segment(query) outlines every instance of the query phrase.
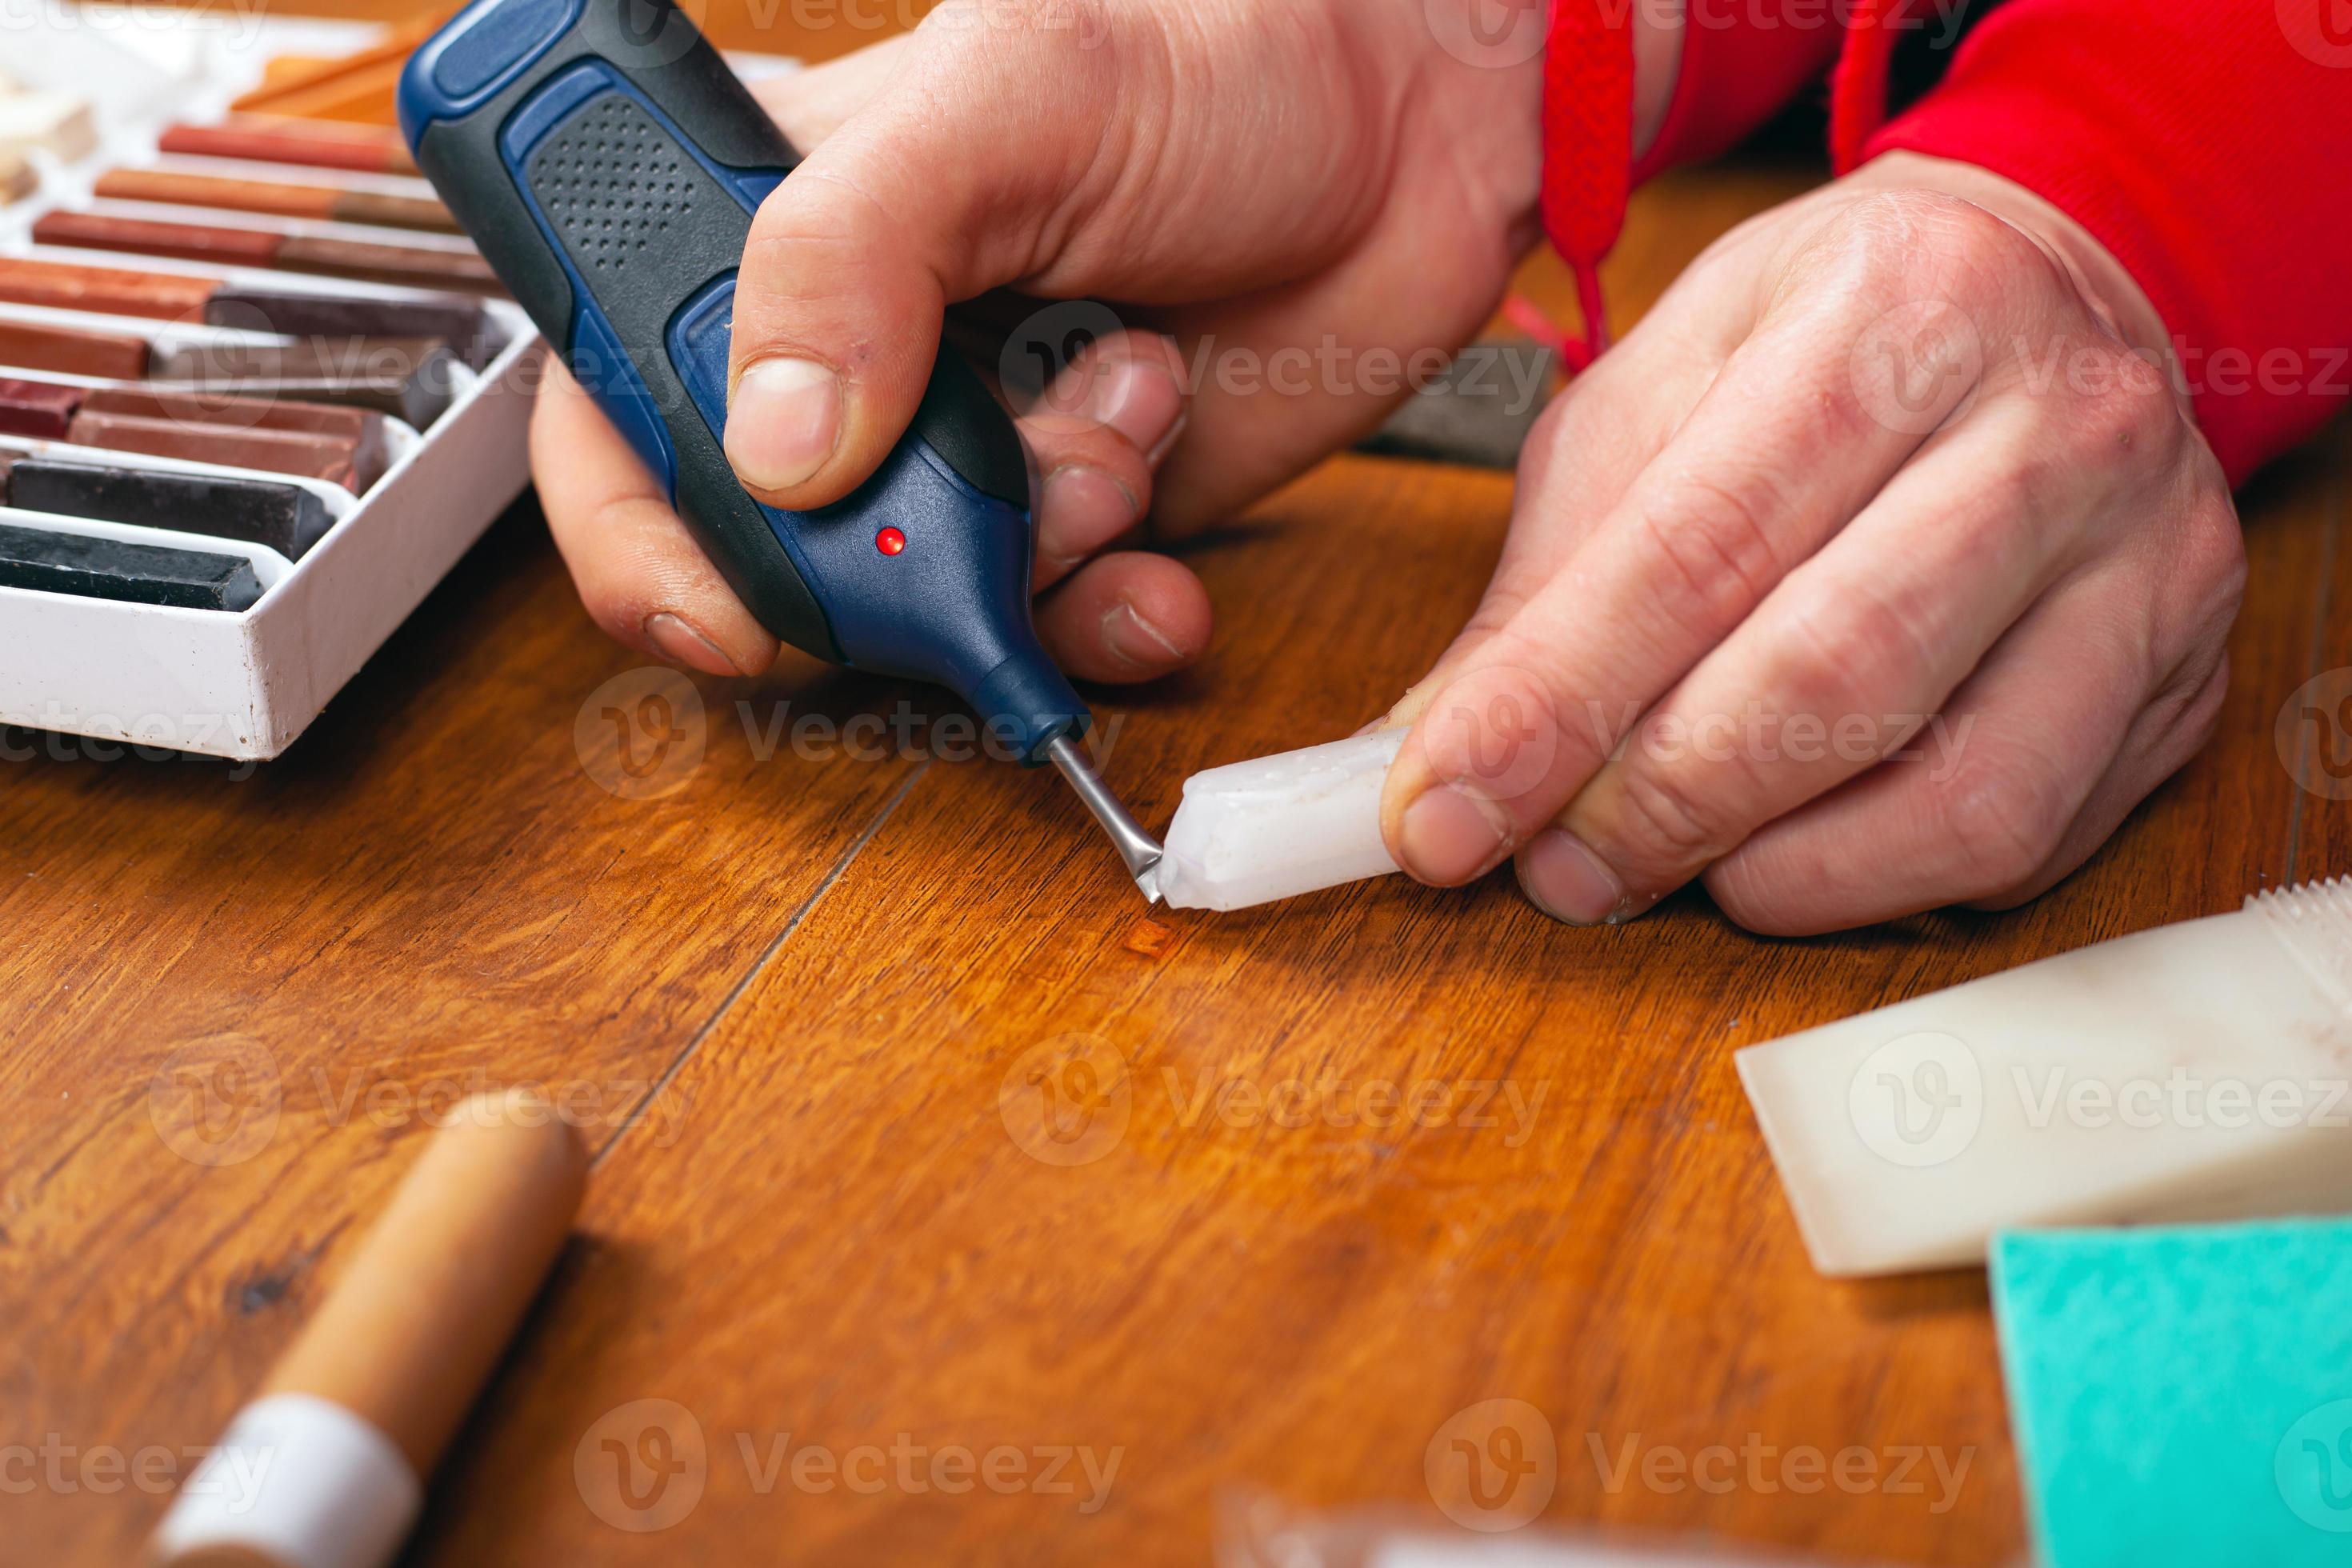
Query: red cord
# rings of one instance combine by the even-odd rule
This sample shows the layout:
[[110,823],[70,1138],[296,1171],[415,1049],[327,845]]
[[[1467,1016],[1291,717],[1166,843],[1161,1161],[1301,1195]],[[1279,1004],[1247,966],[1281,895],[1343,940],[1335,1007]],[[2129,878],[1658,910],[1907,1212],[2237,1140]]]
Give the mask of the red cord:
[[1609,340],[1597,267],[1622,232],[1631,184],[1634,65],[1631,10],[1610,0],[1555,0],[1545,60],[1543,126],[1547,153],[1540,208],[1547,235],[1575,274],[1585,331],[1580,354],[1566,354],[1573,369],[1580,370],[1604,350]]

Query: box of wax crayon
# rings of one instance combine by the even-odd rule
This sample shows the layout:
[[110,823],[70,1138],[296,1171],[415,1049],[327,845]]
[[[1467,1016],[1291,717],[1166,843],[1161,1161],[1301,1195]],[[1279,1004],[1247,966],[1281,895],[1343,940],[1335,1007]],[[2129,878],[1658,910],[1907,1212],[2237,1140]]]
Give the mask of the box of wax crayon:
[[[258,760],[281,754],[526,485],[530,395],[545,348],[413,165],[382,110],[410,39],[383,28],[191,10],[177,23],[142,7],[136,28],[57,7],[13,34],[0,89],[0,722],[125,744]],[[788,65],[750,59],[751,76]]]

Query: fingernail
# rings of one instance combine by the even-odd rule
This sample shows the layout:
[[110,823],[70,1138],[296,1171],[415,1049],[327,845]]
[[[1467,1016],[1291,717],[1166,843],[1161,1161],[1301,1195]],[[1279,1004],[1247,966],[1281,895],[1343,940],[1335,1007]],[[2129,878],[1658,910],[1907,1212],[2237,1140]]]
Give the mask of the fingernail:
[[1518,857],[1517,874],[1523,891],[1541,910],[1566,923],[1580,926],[1615,922],[1627,915],[1627,900],[1622,882],[1604,861],[1579,838],[1561,828],[1548,828],[1532,840]]
[[1161,668],[1181,662],[1189,656],[1180,646],[1123,599],[1105,613],[1101,623],[1106,643],[1114,655],[1132,666],[1146,668]]
[[1141,510],[1134,496],[1117,478],[1101,469],[1070,464],[1056,469],[1045,479],[1040,524],[1040,549],[1051,547],[1056,564],[1070,565],[1133,525]]
[[1401,821],[1399,848],[1404,869],[1422,881],[1444,887],[1466,882],[1496,864],[1508,848],[1508,823],[1497,805],[1449,784],[1431,786],[1407,806]]
[[642,631],[658,652],[670,662],[713,675],[728,676],[740,673],[735,665],[707,635],[674,613],[658,612],[646,617]]
[[725,438],[725,451],[740,478],[757,489],[788,489],[808,480],[829,461],[838,442],[843,419],[839,381],[828,368],[805,359],[776,358],[758,362],[746,370],[738,382],[729,409]]
[[1172,373],[1165,365],[1147,361],[1122,361],[1094,380],[1085,412],[1091,418],[1119,432],[1155,462],[1180,432],[1185,410],[1183,396]]

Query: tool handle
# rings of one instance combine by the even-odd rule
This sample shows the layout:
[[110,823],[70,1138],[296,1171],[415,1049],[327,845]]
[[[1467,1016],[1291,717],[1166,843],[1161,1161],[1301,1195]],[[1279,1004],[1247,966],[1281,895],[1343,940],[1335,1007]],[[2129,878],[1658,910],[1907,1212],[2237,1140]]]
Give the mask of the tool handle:
[[959,356],[943,343],[915,422],[873,477],[839,504],[795,513],[761,506],[740,488],[723,452],[733,293],[754,211],[799,161],[768,116],[672,0],[475,0],[421,47],[403,72],[401,121],[420,166],[506,285],[665,488],[702,547],[763,626],[803,651],[884,674],[931,680],[956,689],[1033,763],[1055,736],[1086,729],[1087,711],[1036,641],[1029,606],[1034,540],[1028,458],[1011,420]]

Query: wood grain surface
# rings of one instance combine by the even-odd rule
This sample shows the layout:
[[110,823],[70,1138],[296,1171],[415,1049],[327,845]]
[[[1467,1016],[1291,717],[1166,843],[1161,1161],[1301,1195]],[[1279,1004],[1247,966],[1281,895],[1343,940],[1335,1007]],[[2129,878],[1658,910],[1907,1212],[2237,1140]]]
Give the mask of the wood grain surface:
[[[947,700],[798,662],[759,682],[685,681],[600,640],[528,506],[499,525],[283,760],[259,767],[91,756],[85,742],[8,731],[0,772],[0,1273],[3,1562],[119,1563],[325,1291],[438,1110],[476,1086],[534,1081],[566,1098],[600,1151],[578,1237],[435,1485],[412,1561],[436,1563],[1199,1563],[1265,1521],[1355,1519],[1448,1530],[1538,1510],[1538,1528],[1772,1546],[1840,1562],[1997,1564],[2022,1550],[2018,1484],[1981,1274],[1832,1283],[1812,1274],[1731,1066],[1736,1047],[2127,931],[2223,910],[2280,880],[2352,870],[2352,709],[2347,430],[2340,424],[2242,497],[2252,576],[2221,734],[2077,876],[2016,913],[1936,916],[1820,942],[1750,938],[1690,894],[1616,931],[1559,928],[1496,879],[1465,893],[1382,882],[1237,916],[1144,911],[1075,803],[1050,776],[926,752],[953,747]],[[1098,694],[1110,780],[1157,826],[1197,768],[1347,732],[1417,677],[1473,606],[1509,514],[1506,477],[1343,457],[1187,551],[1222,617],[1201,668],[1146,691]],[[1724,166],[1646,190],[1608,279],[1623,326],[1715,232],[1802,184],[1802,174]],[[1457,1437],[1511,1468],[1480,1506],[1460,1495]],[[1558,269],[1536,262],[1526,287],[1561,305]]]

